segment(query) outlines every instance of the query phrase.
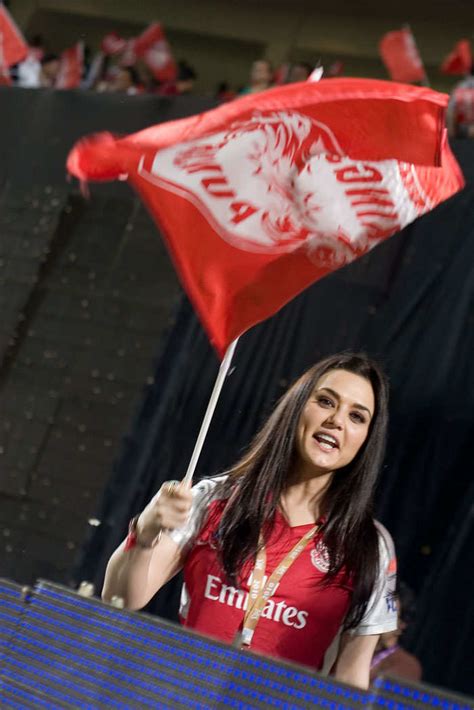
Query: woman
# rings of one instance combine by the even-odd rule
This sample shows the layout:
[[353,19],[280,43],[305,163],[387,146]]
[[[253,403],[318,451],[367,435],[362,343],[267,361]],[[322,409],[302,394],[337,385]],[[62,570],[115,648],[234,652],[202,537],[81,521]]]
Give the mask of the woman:
[[165,483],[141,514],[131,521],[129,536],[113,554],[107,568],[103,597],[122,596],[130,609],[141,608],[180,568],[185,568],[181,612],[182,621],[188,627],[247,648],[334,673],[337,679],[363,687],[368,686],[371,660],[380,634],[397,628],[396,609],[391,596],[395,584],[393,544],[386,530],[373,520],[371,509],[375,483],[383,458],[387,421],[387,384],[378,367],[363,355],[341,354],[327,358],[310,369],[286,392],[242,459],[225,476],[201,481],[192,490],[172,482]]

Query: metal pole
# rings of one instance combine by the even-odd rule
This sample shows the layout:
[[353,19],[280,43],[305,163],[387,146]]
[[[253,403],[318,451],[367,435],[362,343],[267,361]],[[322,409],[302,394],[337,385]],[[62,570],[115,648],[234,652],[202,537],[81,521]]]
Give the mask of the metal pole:
[[203,446],[223,385],[225,379],[228,373],[236,347],[238,341],[238,337],[230,344],[222,361],[207,408],[186,473],[183,479],[184,484],[191,485],[197,462],[201,453]]

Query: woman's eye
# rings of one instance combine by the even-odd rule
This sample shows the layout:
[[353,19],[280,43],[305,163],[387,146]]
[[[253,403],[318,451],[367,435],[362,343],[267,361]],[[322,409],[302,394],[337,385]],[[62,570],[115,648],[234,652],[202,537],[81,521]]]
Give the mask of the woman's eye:
[[329,407],[333,406],[333,404],[332,400],[328,398],[323,396],[319,396],[317,402],[318,400],[318,403],[325,407]]
[[351,418],[358,423],[365,423],[365,417],[361,414],[358,412],[352,412],[351,414]]

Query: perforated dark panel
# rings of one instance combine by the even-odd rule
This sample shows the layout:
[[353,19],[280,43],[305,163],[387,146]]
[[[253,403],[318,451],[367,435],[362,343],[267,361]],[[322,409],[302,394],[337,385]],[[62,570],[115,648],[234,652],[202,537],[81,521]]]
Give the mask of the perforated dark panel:
[[374,688],[366,693],[298,667],[248,652],[243,652],[147,615],[118,610],[95,599],[85,598],[57,585],[41,581],[23,602],[20,588],[0,582],[0,613],[12,612],[11,624],[2,639],[5,650],[0,677],[2,707],[23,708],[191,708],[198,710],[209,708],[277,708],[295,710],[317,706],[338,709],[382,706],[395,710],[429,707],[441,707],[447,710],[467,710],[473,706],[467,699],[448,695],[432,687],[407,685],[388,678],[378,678]]

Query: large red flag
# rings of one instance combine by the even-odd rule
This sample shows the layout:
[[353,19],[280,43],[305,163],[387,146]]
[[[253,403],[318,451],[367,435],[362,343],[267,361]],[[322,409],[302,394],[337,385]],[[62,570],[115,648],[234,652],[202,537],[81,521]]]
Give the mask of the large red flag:
[[175,80],[177,72],[176,64],[165,36],[164,32],[160,23],[155,22],[148,27],[134,42],[133,49],[137,57],[142,59],[148,67],[156,79],[161,82],[167,82]]
[[470,73],[473,63],[470,41],[465,39],[457,42],[450,54],[446,57],[441,66],[441,72],[450,75],[464,75]]
[[381,57],[391,78],[393,81],[410,83],[415,82],[424,82],[426,79],[426,74],[412,32],[408,27],[404,29],[390,32],[384,35],[379,44],[379,49]]
[[22,61],[28,55],[28,46],[13,19],[1,1],[0,3],[0,67],[9,67]]
[[59,71],[55,86],[58,89],[74,89],[80,86],[82,78],[84,66],[84,51],[82,42],[78,42],[76,45],[63,51],[60,58],[60,64]]
[[121,139],[105,133],[79,142],[68,156],[68,171],[83,180],[128,179],[141,194],[165,236],[179,274],[217,351],[221,354],[235,337],[275,312],[313,282],[364,253],[460,189],[463,178],[445,140],[444,114],[448,96],[428,89],[364,79],[333,79],[288,85],[247,96],[201,115],[165,123]]

